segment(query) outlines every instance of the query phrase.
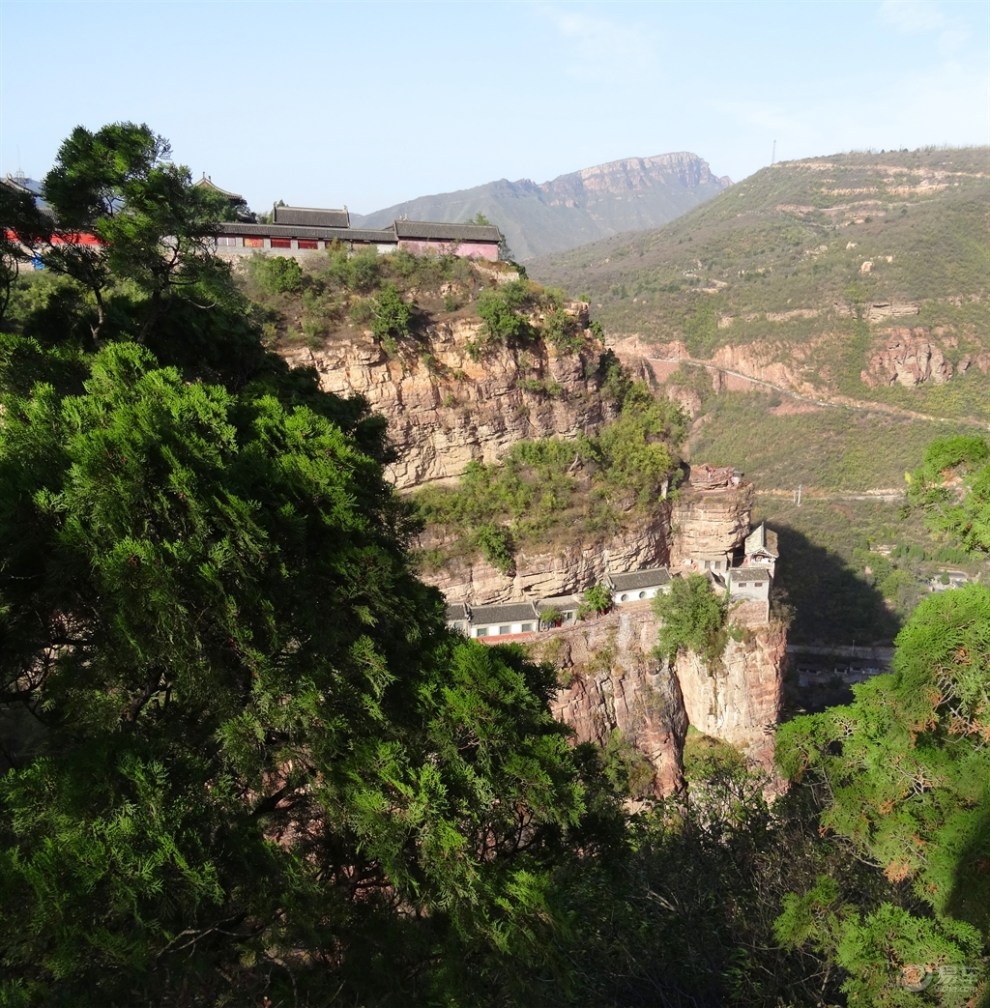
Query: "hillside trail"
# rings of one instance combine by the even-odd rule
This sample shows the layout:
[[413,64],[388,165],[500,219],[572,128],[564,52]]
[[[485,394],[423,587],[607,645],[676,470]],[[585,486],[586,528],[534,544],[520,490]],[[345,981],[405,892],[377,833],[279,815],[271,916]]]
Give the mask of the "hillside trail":
[[914,411],[898,406],[875,402],[868,402],[837,394],[830,395],[824,394],[812,395],[798,392],[791,388],[742,372],[724,367],[705,360],[679,356],[667,357],[644,357],[644,363],[686,364],[721,373],[779,393],[797,401],[822,407],[847,408],[863,412],[880,413],[915,420],[947,424],[959,424],[985,429],[990,429],[986,418],[963,417],[946,417]]
[[[943,417],[876,402],[868,402],[841,395],[811,395],[752,375],[715,364],[711,361],[681,356],[668,357],[643,357],[645,363],[686,364],[734,377],[778,393],[795,401],[823,408],[845,408],[867,413],[880,413],[912,420],[948,424],[964,424],[979,428],[988,428],[987,419]],[[842,492],[802,485],[801,489],[759,487],[758,495],[780,498],[792,498],[798,506],[803,501],[871,501],[889,503],[902,502],[905,498],[905,490],[897,488],[870,488],[857,492]]]

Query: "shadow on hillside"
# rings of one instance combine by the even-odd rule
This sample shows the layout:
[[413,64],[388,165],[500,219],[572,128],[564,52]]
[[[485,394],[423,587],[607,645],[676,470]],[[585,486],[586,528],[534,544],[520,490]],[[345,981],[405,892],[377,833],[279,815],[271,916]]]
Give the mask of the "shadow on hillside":
[[779,555],[778,580],[794,613],[788,637],[789,643],[826,646],[890,644],[900,629],[900,618],[888,609],[880,592],[848,567],[839,555],[813,543],[795,528],[774,523],[778,535]]

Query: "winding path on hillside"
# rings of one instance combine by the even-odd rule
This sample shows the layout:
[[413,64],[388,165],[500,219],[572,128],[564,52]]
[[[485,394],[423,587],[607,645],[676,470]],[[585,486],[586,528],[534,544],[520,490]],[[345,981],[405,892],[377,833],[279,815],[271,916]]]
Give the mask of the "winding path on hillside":
[[[867,413],[881,413],[913,420],[947,424],[964,424],[983,429],[990,429],[986,419],[941,417],[882,403],[866,402],[843,396],[814,396],[798,392],[791,388],[701,359],[682,356],[663,357],[642,355],[642,360],[647,364],[687,364],[733,377],[781,394],[796,401],[823,408],[845,408]],[[872,501],[888,503],[902,502],[905,498],[905,490],[896,488],[873,488],[857,492],[840,492],[804,486],[800,490],[780,488],[759,488],[758,495],[794,499],[797,504],[803,500],[826,501]]]
[[905,501],[905,491],[893,488],[884,488],[872,489],[860,492],[846,492],[822,490],[812,487],[802,486],[800,490],[776,488],[757,488],[756,493],[757,497],[764,496],[795,499],[796,504],[806,500],[823,501],[871,501],[887,503],[897,503]]
[[701,359],[680,356],[664,357],[650,357],[643,355],[644,363],[685,364],[721,373],[782,394],[798,401],[821,407],[848,408],[864,412],[883,413],[909,419],[948,424],[963,424],[983,429],[990,429],[990,425],[986,418],[936,416],[878,402],[866,402],[842,395],[814,396],[797,392],[791,388]]

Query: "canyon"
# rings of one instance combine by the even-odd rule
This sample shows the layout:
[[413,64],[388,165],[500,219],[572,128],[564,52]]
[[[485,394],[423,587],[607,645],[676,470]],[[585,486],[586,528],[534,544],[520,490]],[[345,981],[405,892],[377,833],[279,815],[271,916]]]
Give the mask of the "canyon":
[[[496,462],[515,441],[596,433],[618,410],[602,393],[599,361],[607,348],[588,331],[582,350],[563,354],[541,340],[522,349],[502,346],[478,359],[470,350],[481,332],[478,318],[459,318],[433,323],[421,332],[417,356],[388,354],[369,334],[351,334],[317,348],[295,348],[284,353],[290,363],[316,368],[325,391],[364,397],[374,412],[386,417],[398,456],[389,473],[400,491],[455,481],[470,461]],[[552,708],[573,730],[575,740],[605,744],[615,731],[648,759],[653,769],[655,795],[677,793],[683,786],[683,749],[688,726],[737,747],[752,765],[773,776],[773,732],[780,710],[786,637],[783,627],[767,620],[765,607],[737,604],[730,615],[733,630],[721,660],[709,667],[697,655],[681,652],[672,663],[654,655],[659,623],[648,602],[624,605],[607,614],[531,636],[526,645],[534,656],[555,666],[561,688]],[[657,500],[645,519],[630,513],[616,532],[571,538],[517,552],[513,569],[505,574],[477,554],[457,557],[422,575],[453,603],[486,604],[577,593],[603,581],[607,573],[666,566],[675,574],[700,571],[699,556],[734,554],[749,533],[754,487],[744,479],[737,485],[702,492],[685,484],[664,500]],[[426,529],[417,545],[423,551],[443,545],[442,534]],[[567,309],[587,323],[587,306],[577,303]]]

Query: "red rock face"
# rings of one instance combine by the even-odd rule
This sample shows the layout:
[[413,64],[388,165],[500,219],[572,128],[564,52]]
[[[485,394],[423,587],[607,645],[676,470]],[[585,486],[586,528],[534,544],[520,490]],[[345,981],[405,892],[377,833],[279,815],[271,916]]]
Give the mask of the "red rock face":
[[942,384],[953,375],[953,365],[947,360],[941,347],[931,341],[931,335],[926,328],[909,329],[893,329],[888,333],[885,347],[871,356],[868,366],[860,375],[864,383],[871,387],[896,384],[911,387],[924,383]]
[[652,655],[659,627],[649,604],[637,604],[570,628],[546,633],[535,647],[534,656],[554,663],[564,685],[551,707],[557,717],[573,728],[575,741],[605,744],[616,728],[648,758],[654,769],[654,790],[657,797],[677,793],[684,787],[682,749],[688,725],[740,748],[754,768],[762,769],[774,780],[774,734],[782,698],[782,672],[786,642],[783,628],[765,624],[751,627],[742,642],[730,640],[720,664],[712,672],[697,656],[681,654],[672,667]]
[[684,786],[682,754],[688,723],[678,682],[672,670],[650,655],[656,641],[657,624],[649,604],[624,606],[621,610],[553,633],[552,637],[561,643],[548,646],[541,642],[547,654],[558,669],[559,678],[566,683],[551,706],[555,715],[573,729],[575,741],[605,745],[616,729],[648,758],[654,769],[654,792],[658,797],[679,792]]

